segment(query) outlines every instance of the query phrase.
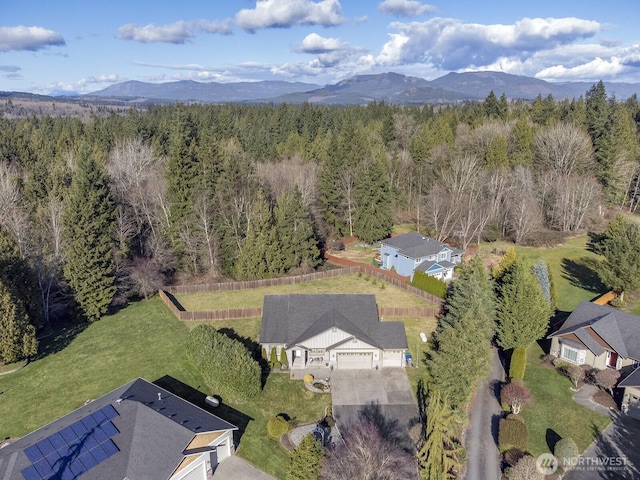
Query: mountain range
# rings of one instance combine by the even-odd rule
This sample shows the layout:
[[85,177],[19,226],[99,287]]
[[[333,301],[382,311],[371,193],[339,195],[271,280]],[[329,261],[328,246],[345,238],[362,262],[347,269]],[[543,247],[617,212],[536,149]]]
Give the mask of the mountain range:
[[[464,73],[451,73],[430,81],[422,78],[392,73],[355,76],[337,83],[323,86],[310,83],[275,81],[225,83],[185,81],[162,83],[150,83],[131,81],[115,84],[82,97],[87,100],[93,97],[138,103],[185,102],[220,103],[233,102],[256,103],[287,103],[298,104],[306,102],[317,104],[366,104],[374,101],[401,104],[447,104],[483,100],[492,90],[498,97],[504,93],[510,99],[534,100],[539,94],[545,97],[551,94],[555,99],[576,98],[584,95],[593,84],[588,82],[574,82],[554,83],[534,78],[495,72],[468,72]],[[623,100],[634,94],[640,94],[640,83],[622,83],[604,82],[607,93]]]

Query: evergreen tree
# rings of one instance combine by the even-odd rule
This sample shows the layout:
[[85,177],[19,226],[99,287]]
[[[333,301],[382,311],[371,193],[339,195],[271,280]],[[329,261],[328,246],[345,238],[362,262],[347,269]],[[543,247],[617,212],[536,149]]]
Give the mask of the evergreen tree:
[[364,242],[371,243],[388,237],[392,233],[393,222],[392,199],[387,171],[383,167],[380,161],[371,160],[362,163],[355,179],[355,192],[357,207],[354,223],[354,234]]
[[626,221],[621,217],[616,217],[610,224],[606,231],[601,246],[601,251],[605,258],[600,264],[599,275],[602,281],[608,288],[622,291],[621,299],[623,300],[624,291],[634,291],[640,289],[640,225]]
[[6,364],[15,362],[19,360],[37,353],[37,342],[35,336],[35,328],[31,325],[23,302],[17,298],[7,289],[2,281],[0,281],[0,364]]
[[485,165],[489,168],[495,168],[504,167],[509,165],[508,148],[507,140],[503,136],[499,135],[492,139],[487,149],[485,156]]
[[497,119],[502,119],[502,109],[500,103],[493,90],[491,90],[484,102],[484,107],[485,115],[490,118]]
[[334,233],[336,235],[341,236],[344,228],[344,202],[342,193],[340,189],[341,180],[340,175],[344,168],[340,158],[335,154],[337,146],[335,133],[332,138],[327,156],[320,165],[318,179],[318,186],[322,217],[324,221]]
[[66,247],[66,263],[64,267],[64,275],[75,295],[75,299],[83,316],[90,321],[98,320],[107,310],[116,292],[115,279],[115,269],[112,256],[115,243],[111,235],[114,230],[114,206],[103,167],[90,152],[83,150],[79,156],[71,188],[67,197],[67,204],[63,220],[65,225],[64,236]]
[[603,185],[606,185],[609,164],[609,160],[606,149],[606,143],[608,134],[607,129],[609,121],[609,105],[605,88],[604,83],[600,81],[588,90],[585,97],[586,119],[587,130],[592,139],[594,154],[596,160],[598,164],[598,169],[596,175]]
[[462,466],[462,462],[464,448],[459,439],[459,427],[455,413],[450,406],[446,397],[437,390],[430,392],[426,413],[425,430],[425,443],[417,454],[420,468],[420,478],[426,480],[446,480],[458,478],[455,472]]
[[271,276],[271,272],[279,270],[280,260],[275,242],[275,232],[273,226],[271,210],[263,191],[259,190],[258,195],[252,205],[246,237],[236,265],[236,274],[238,279],[243,280],[266,278]]
[[552,312],[556,310],[557,306],[557,295],[555,292],[555,286],[552,280],[550,271],[546,262],[542,259],[534,265],[532,270],[539,284],[544,297],[548,304]]
[[534,128],[529,122],[525,116],[520,116],[514,126],[511,134],[509,151],[510,153],[511,163],[515,165],[530,165],[533,163],[535,155],[534,142]]
[[287,471],[286,480],[320,480],[320,468],[325,455],[323,447],[317,439],[312,434],[307,434],[302,439],[300,443],[291,455]]
[[426,364],[429,377],[429,389],[435,388],[447,396],[452,405],[462,407],[468,402],[480,379],[488,374],[491,362],[491,342],[495,329],[495,304],[493,287],[481,260],[477,257],[461,267],[459,278],[455,280],[446,299],[445,312],[440,319],[431,341],[432,348],[428,353]]
[[538,282],[533,273],[526,268],[521,260],[517,260],[504,274],[498,285],[497,308],[497,342],[503,349],[511,349],[519,347],[526,348],[539,339],[543,337],[547,330],[551,311],[549,304],[545,298]]
[[274,213],[277,242],[281,260],[281,264],[275,269],[275,273],[284,273],[301,266],[316,267],[320,262],[320,254],[311,219],[300,192],[296,185],[293,192],[284,192],[280,195]]

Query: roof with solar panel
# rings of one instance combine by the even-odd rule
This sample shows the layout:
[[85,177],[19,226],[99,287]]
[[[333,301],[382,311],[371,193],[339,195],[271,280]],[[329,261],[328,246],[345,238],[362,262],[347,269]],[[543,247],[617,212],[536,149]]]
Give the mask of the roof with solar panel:
[[0,449],[0,479],[39,480],[71,480],[75,479],[120,480],[124,478],[157,480],[168,479],[185,456],[183,451],[195,435],[202,433],[233,430],[237,427],[143,379],[138,379],[121,387],[42,428]]

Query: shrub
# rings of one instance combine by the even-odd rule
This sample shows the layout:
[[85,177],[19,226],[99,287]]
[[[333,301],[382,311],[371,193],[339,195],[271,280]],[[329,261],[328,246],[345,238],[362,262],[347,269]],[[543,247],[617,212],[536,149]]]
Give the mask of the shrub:
[[529,390],[524,385],[517,383],[510,383],[503,386],[500,393],[500,401],[509,405],[513,414],[519,414],[522,407],[525,406],[529,406],[533,404],[533,396]]
[[509,377],[512,378],[523,379],[525,374],[526,364],[526,349],[522,348],[515,348],[511,356],[509,372]]
[[613,389],[617,383],[620,376],[620,371],[608,368],[607,369],[599,371],[595,373],[595,379],[597,384],[601,387],[609,390],[609,391],[613,396]]
[[564,370],[567,376],[571,379],[577,389],[579,382],[585,380],[585,370],[577,365],[570,365]]
[[555,358],[552,362],[553,364],[557,369],[564,370],[566,369],[573,364],[560,358]]
[[271,365],[272,369],[277,361],[277,357],[276,348],[274,347],[272,347],[270,353],[270,367]]
[[219,332],[212,325],[201,325],[190,331],[187,343],[187,356],[190,361],[201,374],[206,384],[213,388],[223,399],[235,402],[243,402],[256,396],[261,390],[261,376],[262,372],[260,366],[243,344]]
[[563,438],[557,442],[554,448],[554,454],[557,458],[559,463],[563,466],[568,466],[572,464],[573,460],[578,457],[579,453],[578,448],[574,440],[569,437],[565,437],[567,438]]
[[612,307],[618,308],[622,308],[626,306],[626,302],[620,297],[616,297],[609,302]]
[[504,452],[503,457],[505,463],[510,466],[515,466],[520,459],[525,456],[525,452],[521,450],[516,448],[512,448]]
[[524,455],[517,463],[514,467],[510,469],[508,476],[509,480],[544,480],[545,475],[538,470],[536,458],[530,455]]
[[499,425],[499,432],[498,436],[499,448],[502,453],[510,449],[516,448],[525,451],[528,445],[528,430],[526,425],[518,415],[511,415],[506,418],[500,420]]
[[262,359],[266,361],[268,359],[266,349],[265,347],[262,347],[261,355]]
[[289,424],[285,418],[281,415],[277,415],[277,416],[270,418],[267,423],[267,431],[270,437],[275,439],[279,439],[283,435],[287,433],[289,429]]
[[447,291],[447,284],[443,281],[420,271],[415,271],[411,285],[417,288],[440,298],[445,298]]
[[288,360],[285,348],[281,348],[280,353],[280,362],[282,366],[287,366],[288,364]]

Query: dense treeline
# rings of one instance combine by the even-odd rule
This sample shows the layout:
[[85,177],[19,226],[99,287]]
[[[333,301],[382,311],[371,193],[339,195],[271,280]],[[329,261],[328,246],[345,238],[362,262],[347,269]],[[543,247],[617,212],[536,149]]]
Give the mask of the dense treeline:
[[636,210],[640,185],[637,122],[640,118],[640,105],[635,97],[623,102],[608,96],[600,82],[579,99],[564,101],[538,97],[533,103],[511,102],[491,94],[483,103],[446,107],[405,107],[375,103],[365,107],[205,105],[158,106],[92,119],[36,117],[0,121],[0,225],[14,241],[20,256],[29,264],[40,292],[44,324],[70,311],[71,306],[84,318],[97,319],[111,306],[125,303],[129,297],[149,295],[164,283],[179,278],[259,278],[309,270],[320,265],[320,249],[334,238],[353,234],[370,243],[388,236],[394,223],[409,223],[441,240],[450,240],[465,248],[475,241],[503,236],[521,244],[588,228],[610,206]]

